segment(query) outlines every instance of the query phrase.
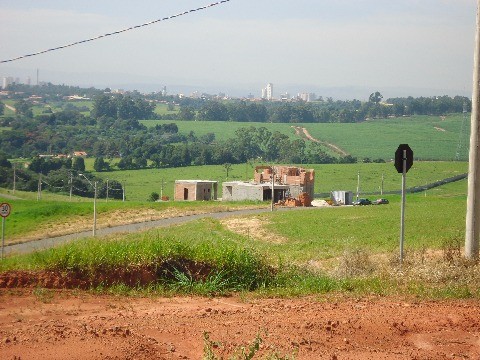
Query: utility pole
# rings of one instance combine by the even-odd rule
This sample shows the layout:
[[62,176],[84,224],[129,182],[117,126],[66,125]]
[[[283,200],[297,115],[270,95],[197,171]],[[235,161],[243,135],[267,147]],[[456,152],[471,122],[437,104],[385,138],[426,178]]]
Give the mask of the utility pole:
[[473,74],[473,85],[470,142],[469,159],[468,190],[466,220],[465,249],[465,257],[472,259],[478,258],[479,250],[480,216],[480,167],[477,165],[480,158],[480,108],[480,84],[479,86],[480,78],[480,0],[477,0],[476,34],[475,39],[474,65]]
[[93,233],[93,237],[97,236],[96,235],[97,219],[96,198],[97,200],[97,181],[95,181],[94,184],[94,216]]
[[357,177],[357,184],[356,199],[357,200],[359,199],[360,187],[360,172],[358,172]]
[[70,202],[72,201],[73,185],[73,172],[71,172],[70,175],[70,182],[69,180],[70,188],[70,194],[69,192],[70,198]]
[[275,171],[273,165],[271,168],[272,175],[271,173],[272,179],[271,187],[272,191],[271,191],[272,193],[271,206],[271,210],[273,213],[274,209],[274,189],[275,175]]
[[13,166],[13,194],[15,194],[16,186],[16,163],[14,163]]
[[382,173],[381,184],[381,196],[383,196],[384,186],[384,173]]
[[107,179],[106,182],[106,202],[108,202],[109,194],[109,179]]
[[37,201],[41,200],[42,184],[42,175],[40,172],[39,177],[37,189]]

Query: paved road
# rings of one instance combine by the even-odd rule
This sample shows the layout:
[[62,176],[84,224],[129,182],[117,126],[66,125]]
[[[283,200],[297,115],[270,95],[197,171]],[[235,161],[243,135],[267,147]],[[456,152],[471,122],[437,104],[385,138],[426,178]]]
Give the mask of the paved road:
[[[261,209],[249,209],[201,214],[175,217],[158,220],[139,223],[115,226],[107,228],[97,229],[97,236],[102,236],[115,233],[131,233],[154,228],[165,227],[184,223],[208,217],[216,219],[220,219],[233,216],[251,215],[270,211],[270,208],[263,208]],[[29,241],[25,243],[8,245],[4,248],[4,256],[32,252],[49,248],[65,243],[92,236],[92,231],[86,231],[78,233],[38,240]],[[274,211],[290,211],[298,209],[308,209],[306,208],[279,208]]]

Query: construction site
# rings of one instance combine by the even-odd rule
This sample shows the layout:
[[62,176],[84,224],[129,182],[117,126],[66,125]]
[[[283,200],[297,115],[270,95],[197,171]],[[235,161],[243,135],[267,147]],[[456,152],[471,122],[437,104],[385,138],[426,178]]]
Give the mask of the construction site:
[[239,201],[243,200],[264,201],[272,201],[272,193],[273,195],[273,202],[278,205],[289,206],[310,206],[314,196],[314,186],[315,174],[313,169],[304,169],[299,167],[287,166],[264,166],[255,167],[253,180],[249,182],[241,181],[224,182],[222,186],[223,195],[222,201]]

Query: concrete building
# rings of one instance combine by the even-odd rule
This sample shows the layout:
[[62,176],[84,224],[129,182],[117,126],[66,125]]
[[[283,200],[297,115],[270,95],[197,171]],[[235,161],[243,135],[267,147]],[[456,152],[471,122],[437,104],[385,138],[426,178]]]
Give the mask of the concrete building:
[[[248,182],[235,181],[231,182],[224,182],[222,185],[222,201],[241,201],[245,200],[260,201],[270,201],[272,194],[272,186],[268,183],[259,184],[254,182]],[[285,198],[289,188],[287,185],[274,185],[274,202],[277,202]]]
[[352,205],[354,197],[353,196],[353,192],[351,191],[332,191],[331,194],[331,199],[335,205]]
[[8,85],[10,85],[14,83],[14,81],[13,77],[4,77],[2,83],[2,88],[5,89],[6,89]]
[[262,89],[262,99],[271,100],[273,100],[273,85],[272,83],[268,83],[265,88]]
[[[298,198],[302,193],[307,193],[311,200],[314,196],[314,170],[307,170],[302,168],[285,166],[273,166],[274,175],[274,203],[289,198]],[[272,194],[272,167],[268,166],[256,166],[254,176],[254,181],[250,182],[224,182],[222,186],[223,195],[221,200],[228,201],[252,200],[257,201],[266,201],[271,200]]]
[[175,180],[174,199],[176,201],[183,201],[181,200],[190,201],[217,200],[218,185],[218,181],[202,180]]

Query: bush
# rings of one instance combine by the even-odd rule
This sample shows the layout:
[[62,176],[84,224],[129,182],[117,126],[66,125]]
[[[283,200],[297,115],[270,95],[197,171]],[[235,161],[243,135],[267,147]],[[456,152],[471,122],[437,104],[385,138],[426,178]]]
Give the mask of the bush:
[[160,197],[158,193],[154,192],[152,192],[148,198],[147,201],[155,202],[159,200]]

